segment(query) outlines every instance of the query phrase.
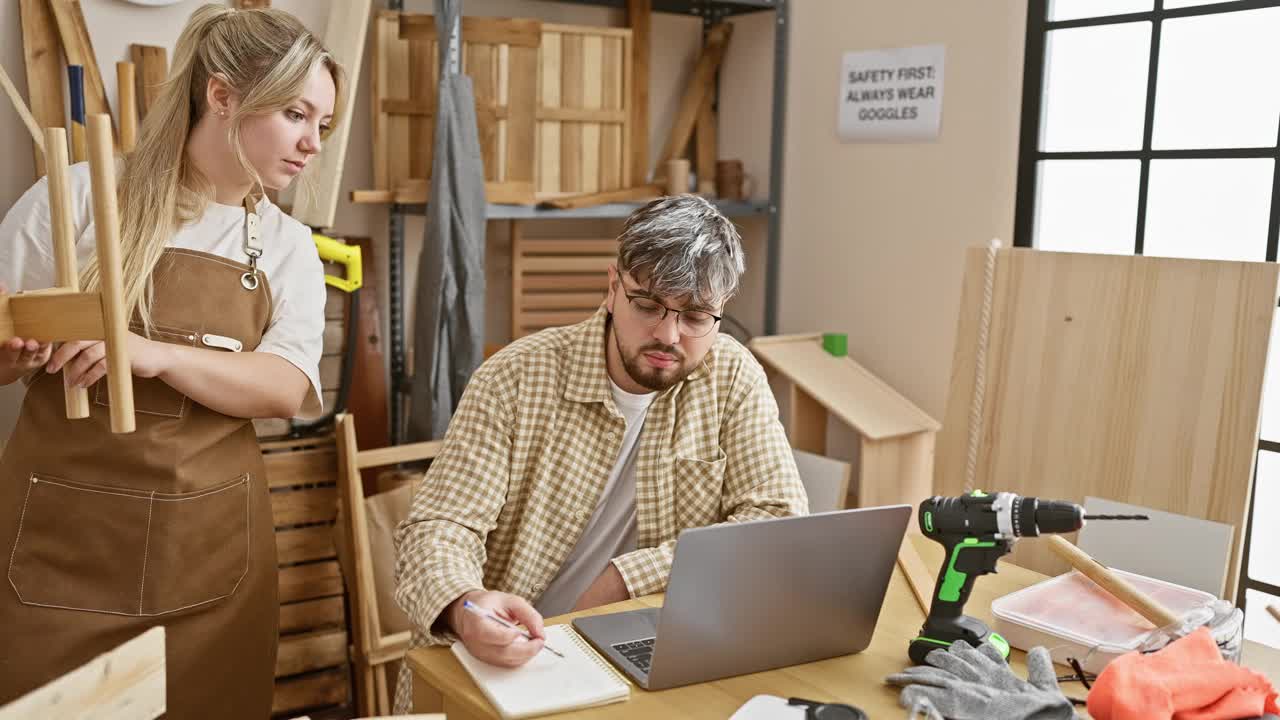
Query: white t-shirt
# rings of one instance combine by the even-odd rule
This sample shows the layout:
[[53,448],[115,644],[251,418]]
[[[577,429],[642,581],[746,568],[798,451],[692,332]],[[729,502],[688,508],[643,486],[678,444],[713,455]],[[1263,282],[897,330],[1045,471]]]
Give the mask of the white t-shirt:
[[559,615],[570,611],[579,598],[614,558],[635,550],[637,542],[635,459],[637,444],[647,412],[658,393],[636,395],[625,391],[609,380],[615,404],[625,420],[625,427],[618,456],[610,473],[598,504],[582,535],[557,574],[534,606],[545,617]]
[[[322,266],[308,228],[264,198],[258,203],[263,253],[257,264],[268,280],[273,302],[269,324],[258,347],[245,349],[281,356],[306,374],[313,388],[304,404],[303,413],[314,413],[322,409],[318,366],[323,347],[325,292]],[[11,293],[54,286],[55,278],[47,178],[42,178],[13,205],[0,225],[0,280]],[[244,207],[210,203],[201,218],[181,226],[167,246],[204,252],[247,264],[244,248]],[[91,184],[87,162],[71,166],[69,176],[72,215],[78,267],[82,269],[95,254]],[[230,290],[242,291],[238,285]]]

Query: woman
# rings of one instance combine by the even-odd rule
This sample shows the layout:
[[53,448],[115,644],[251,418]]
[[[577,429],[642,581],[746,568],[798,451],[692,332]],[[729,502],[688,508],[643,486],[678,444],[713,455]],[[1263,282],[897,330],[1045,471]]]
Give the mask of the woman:
[[[9,580],[0,587],[0,706],[156,625],[165,625],[169,717],[265,718],[270,714],[278,619],[275,543],[261,456],[250,418],[287,416],[319,407],[318,365],[323,327],[324,276],[308,230],[261,196],[264,188],[285,188],[315,154],[332,121],[343,70],[319,42],[291,15],[271,10],[240,11],[209,4],[194,12],[177,43],[171,75],[143,125],[137,149],[126,158],[119,182],[125,297],[133,319],[129,348],[135,385],[136,433],[111,434],[102,343],[68,342],[55,349],[15,338],[0,349],[0,384],[24,377],[30,383],[17,426],[0,461],[0,545]],[[17,202],[0,225],[0,280],[12,291],[51,286],[54,275],[47,180],[42,179]],[[69,172],[82,286],[98,284],[88,168],[79,164]],[[91,418],[71,421],[65,418],[64,385],[89,388]]]

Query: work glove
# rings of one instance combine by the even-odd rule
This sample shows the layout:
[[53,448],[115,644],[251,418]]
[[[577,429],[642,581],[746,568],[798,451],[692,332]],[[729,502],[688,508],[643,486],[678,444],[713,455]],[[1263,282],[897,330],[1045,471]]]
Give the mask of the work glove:
[[1226,600],[1216,599],[1187,613],[1179,623],[1155,630],[1147,638],[1137,650],[1146,654],[1161,649],[1173,641],[1186,636],[1201,626],[1207,626],[1224,659],[1239,664],[1243,647],[1243,612]]
[[954,642],[948,650],[936,649],[926,656],[927,665],[909,667],[902,672],[887,677],[885,682],[903,687],[899,699],[900,704],[911,711],[913,717],[920,713],[931,720],[946,718],[954,720],[1069,720],[1076,717],[1071,703],[1058,688],[1056,673],[1048,651],[1042,647],[1033,648],[1027,656],[1028,680],[1018,678],[999,651],[986,642],[976,649],[964,642]]

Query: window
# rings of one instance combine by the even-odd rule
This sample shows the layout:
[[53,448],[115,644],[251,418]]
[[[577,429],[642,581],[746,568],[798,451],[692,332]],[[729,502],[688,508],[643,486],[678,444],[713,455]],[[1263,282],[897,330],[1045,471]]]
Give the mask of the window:
[[[1065,251],[1275,262],[1280,231],[1280,72],[1280,0],[1031,0],[1028,18],[1015,235],[1015,245]],[[1236,598],[1247,606],[1246,637],[1280,648],[1280,625],[1262,619],[1266,604],[1280,601],[1280,536],[1275,523],[1253,523],[1280,506],[1280,321],[1273,330],[1250,517],[1244,540],[1245,557]]]

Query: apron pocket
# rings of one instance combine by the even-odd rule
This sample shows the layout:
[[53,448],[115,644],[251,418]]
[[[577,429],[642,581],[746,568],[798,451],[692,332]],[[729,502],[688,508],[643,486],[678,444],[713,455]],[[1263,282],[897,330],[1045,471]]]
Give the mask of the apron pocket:
[[137,616],[159,615],[214,601],[232,594],[248,570],[248,474],[210,489],[180,494],[168,494],[75,482],[36,474],[31,478],[8,571],[8,578],[23,604]]
[[[142,378],[133,376],[135,412],[177,418],[183,418],[189,399],[159,378]],[[168,343],[196,347],[198,334],[173,328],[161,329],[157,327],[153,329],[151,339]],[[95,384],[95,404],[110,407],[109,392],[105,378]],[[130,324],[130,330],[140,334],[143,327],[139,324]]]

